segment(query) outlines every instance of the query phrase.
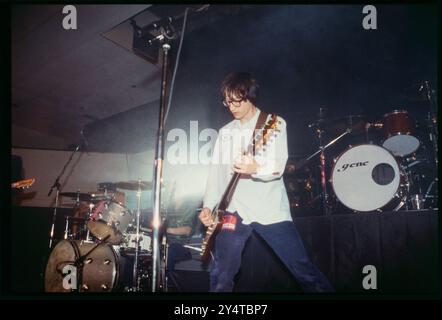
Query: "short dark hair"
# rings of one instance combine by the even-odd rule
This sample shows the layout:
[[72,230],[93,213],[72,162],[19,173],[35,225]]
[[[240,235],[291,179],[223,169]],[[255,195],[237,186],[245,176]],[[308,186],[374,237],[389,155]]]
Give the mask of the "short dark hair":
[[250,73],[246,72],[234,72],[227,75],[224,79],[221,86],[221,94],[223,99],[230,98],[234,95],[241,99],[246,99],[250,100],[255,105],[257,99],[259,90],[259,86],[256,80]]

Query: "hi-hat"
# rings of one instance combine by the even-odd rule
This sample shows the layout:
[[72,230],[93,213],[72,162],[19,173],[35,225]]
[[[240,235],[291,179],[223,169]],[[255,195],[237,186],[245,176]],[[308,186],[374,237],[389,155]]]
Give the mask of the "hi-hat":
[[148,181],[141,181],[134,180],[130,181],[126,181],[116,182],[115,185],[118,188],[128,190],[138,190],[139,188],[142,190],[151,190],[152,188],[152,183]]

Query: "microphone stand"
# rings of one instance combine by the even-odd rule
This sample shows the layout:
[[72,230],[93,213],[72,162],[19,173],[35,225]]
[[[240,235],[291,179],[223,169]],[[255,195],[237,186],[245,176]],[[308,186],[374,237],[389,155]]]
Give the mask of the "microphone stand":
[[71,154],[68,160],[57,177],[50,189],[48,193],[48,197],[52,194],[54,187],[56,190],[56,194],[55,203],[50,234],[49,247],[51,250],[53,243],[54,235],[56,219],[58,204],[59,198],[59,194],[61,186],[59,181],[61,177],[64,173],[67,167],[72,160],[72,159],[74,155],[80,148],[80,144],[79,143]]
[[159,232],[161,224],[160,214],[161,192],[161,183],[164,154],[164,121],[166,108],[167,86],[167,79],[169,63],[169,51],[171,47],[167,40],[171,38],[170,35],[166,35],[167,31],[167,27],[159,29],[164,33],[161,37],[156,37],[156,40],[161,41],[162,55],[162,75],[160,101],[159,112],[159,121],[156,142],[153,179],[153,217],[152,230],[153,234],[152,263],[152,292],[155,292],[159,290],[161,284],[159,280],[160,272],[159,273],[160,259]]
[[[169,64],[169,51],[171,48],[170,41],[176,38],[178,33],[173,26],[173,18],[168,17],[152,24],[152,26],[156,31],[157,36],[153,36],[146,44],[151,45],[155,43],[160,43],[162,51],[162,75],[160,99],[159,112],[159,123],[157,132],[153,173],[153,195],[152,193],[153,203],[152,242],[152,293],[160,289],[162,284],[159,280],[160,276],[159,272],[160,262],[160,255],[159,232],[161,225],[160,211],[161,203],[161,188],[162,172],[164,156],[164,128],[166,113],[166,100],[168,88],[167,80]],[[193,11],[200,12],[207,10],[207,4]],[[136,28],[136,23],[131,23],[138,34],[140,30]],[[184,16],[184,20],[183,25],[186,20],[188,10],[186,9]],[[183,26],[182,34],[185,32]]]

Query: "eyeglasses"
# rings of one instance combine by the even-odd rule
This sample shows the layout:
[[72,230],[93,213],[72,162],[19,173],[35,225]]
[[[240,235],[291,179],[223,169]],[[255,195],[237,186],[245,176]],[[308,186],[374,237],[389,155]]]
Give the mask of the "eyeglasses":
[[228,108],[231,105],[235,107],[239,107],[242,101],[246,100],[244,99],[240,99],[238,100],[223,100],[222,102],[224,106]]

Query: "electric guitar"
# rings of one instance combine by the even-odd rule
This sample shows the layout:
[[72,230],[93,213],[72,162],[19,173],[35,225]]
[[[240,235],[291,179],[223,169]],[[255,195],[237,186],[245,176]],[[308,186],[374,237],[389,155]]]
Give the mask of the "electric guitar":
[[29,179],[21,180],[11,184],[11,188],[16,189],[23,189],[31,187],[34,183],[35,182],[35,178],[31,178]]
[[[212,219],[213,223],[207,227],[206,233],[201,248],[202,249],[200,253],[201,258],[204,262],[208,262],[210,259],[210,253],[212,250],[214,243],[214,239],[216,234],[219,230],[224,212],[227,208],[231,200],[238,182],[241,175],[240,173],[234,172],[221,199],[212,211]],[[269,143],[272,138],[275,138],[279,131],[278,126],[280,123],[276,115],[272,114],[268,120],[260,130],[258,127],[258,132],[248,147],[246,153],[244,154],[253,155],[264,152]]]

